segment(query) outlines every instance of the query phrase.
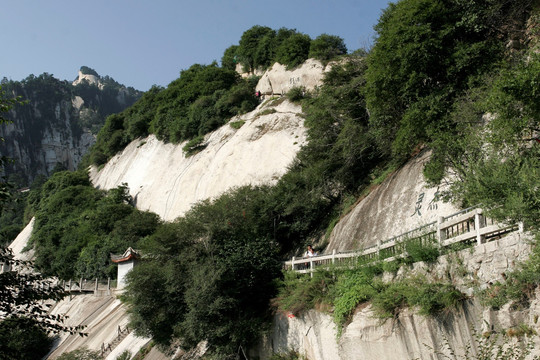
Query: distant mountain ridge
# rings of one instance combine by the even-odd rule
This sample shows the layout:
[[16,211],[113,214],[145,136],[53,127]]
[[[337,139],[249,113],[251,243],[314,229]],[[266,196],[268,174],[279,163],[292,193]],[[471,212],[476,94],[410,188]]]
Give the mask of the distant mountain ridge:
[[72,82],[58,79],[46,72],[38,76],[31,75],[21,81],[10,81],[4,78],[1,85],[8,96],[20,97],[25,103],[14,107],[6,116],[13,123],[0,126],[0,136],[5,139],[0,145],[0,153],[14,160],[5,167],[5,175],[18,186],[27,186],[39,175],[49,176],[55,168],[72,170],[76,169],[82,157],[95,141],[95,137],[108,115],[122,111],[130,106],[142,96],[143,92],[124,86],[108,76],[101,77],[93,69],[83,66],[79,71],[77,78]]

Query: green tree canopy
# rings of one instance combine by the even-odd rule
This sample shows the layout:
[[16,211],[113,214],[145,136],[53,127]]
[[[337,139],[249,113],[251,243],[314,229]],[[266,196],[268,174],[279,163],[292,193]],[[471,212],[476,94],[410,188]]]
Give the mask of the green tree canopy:
[[128,247],[136,247],[139,241],[154,232],[159,223],[159,217],[155,214],[138,211],[129,203],[131,199],[126,183],[106,193],[94,188],[89,181],[88,174],[82,171],[74,172],[65,171],[56,173],[40,187],[31,190],[30,196],[36,219],[31,240],[36,250],[36,265],[43,274],[54,276],[67,280],[74,278],[103,278],[116,276],[116,267],[110,262],[110,253],[122,253]]
[[226,69],[232,70],[236,70],[236,66],[239,62],[238,55],[238,45],[232,45],[226,49],[221,59],[221,66]]
[[[377,40],[368,58],[366,93],[367,106],[370,112],[370,121],[377,137],[380,149],[387,153],[392,153],[397,157],[406,157],[417,143],[429,140],[431,131],[435,128],[443,128],[447,125],[445,115],[457,92],[464,90],[468,84],[500,59],[501,51],[501,42],[491,35],[488,25],[478,21],[472,22],[469,7],[462,6],[461,1],[403,0],[389,6],[383,13],[375,29],[377,33]],[[489,7],[490,1],[477,5],[484,8]]]
[[266,58],[262,54],[264,50],[261,45],[263,39],[266,39],[265,43],[275,35],[275,31],[268,27],[256,25],[243,33],[239,42],[238,53],[247,71],[254,71],[259,66],[266,62]]
[[98,76],[99,77],[98,73],[93,69],[87,66],[81,66],[80,70],[82,73],[82,74]]
[[313,58],[318,59],[322,61],[328,61],[338,56],[347,54],[347,48],[345,44],[343,39],[337,36],[325,34],[321,34],[311,42],[310,47],[309,54],[309,58]]
[[280,263],[277,258],[277,248],[261,223],[267,191],[263,189],[244,187],[228,193],[212,202],[207,201],[200,203],[173,224],[163,225],[145,244],[144,251],[148,254],[147,259],[130,273],[126,297],[132,305],[131,311],[135,325],[140,332],[152,336],[159,341],[167,343],[175,336],[182,338],[188,345],[196,345],[199,341],[208,340],[215,352],[229,354],[237,350],[239,345],[247,346],[256,340],[263,324],[269,315],[269,299],[276,294],[272,281],[280,272]]
[[299,33],[295,33],[289,37],[284,40],[279,46],[276,51],[276,61],[282,64],[287,66],[288,69],[290,69],[301,64],[306,60],[307,60],[310,48],[311,39],[308,35]]

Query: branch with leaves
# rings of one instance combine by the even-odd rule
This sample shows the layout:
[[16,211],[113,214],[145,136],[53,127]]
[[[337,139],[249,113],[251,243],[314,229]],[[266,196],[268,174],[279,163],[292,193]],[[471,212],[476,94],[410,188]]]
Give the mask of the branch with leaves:
[[0,250],[0,263],[11,270],[0,274],[0,320],[4,320],[12,317],[25,318],[30,318],[38,322],[40,327],[48,333],[68,332],[72,334],[86,335],[82,332],[83,326],[79,326],[71,327],[64,324],[67,317],[62,315],[53,315],[49,313],[51,305],[51,301],[59,301],[69,294],[60,286],[54,283],[52,279],[45,278],[40,274],[33,271],[32,263],[28,261],[15,260],[12,251],[8,248],[1,247]]

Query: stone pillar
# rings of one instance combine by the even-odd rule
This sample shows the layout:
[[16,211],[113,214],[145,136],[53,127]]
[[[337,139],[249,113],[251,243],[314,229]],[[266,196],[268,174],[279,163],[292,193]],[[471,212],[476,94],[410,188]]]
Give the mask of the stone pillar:
[[443,216],[439,216],[437,219],[437,240],[441,248],[443,245],[444,238],[442,230],[442,225],[444,221],[444,217]]
[[480,233],[481,225],[482,227],[481,211],[480,209],[476,209],[475,214],[475,225],[476,235],[477,245],[481,245],[483,241],[482,237]]

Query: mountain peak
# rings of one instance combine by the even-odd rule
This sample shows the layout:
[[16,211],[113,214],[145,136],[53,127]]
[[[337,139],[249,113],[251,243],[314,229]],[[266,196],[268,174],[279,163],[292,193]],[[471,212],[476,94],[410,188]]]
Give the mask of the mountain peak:
[[90,84],[100,87],[101,83],[99,74],[94,70],[93,69],[86,66],[81,66],[81,68],[79,69],[77,78],[73,81],[72,85],[76,86],[77,85],[84,81],[88,82]]

